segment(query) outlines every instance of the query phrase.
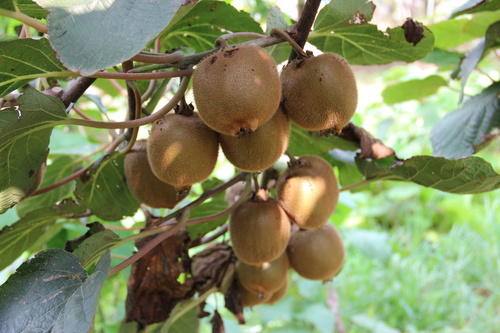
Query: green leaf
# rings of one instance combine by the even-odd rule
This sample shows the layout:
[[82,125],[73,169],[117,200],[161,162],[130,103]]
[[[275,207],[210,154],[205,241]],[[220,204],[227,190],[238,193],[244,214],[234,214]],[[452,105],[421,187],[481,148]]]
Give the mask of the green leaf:
[[121,219],[125,216],[130,216],[134,215],[138,208],[140,203],[131,193],[125,181],[124,168],[124,155],[113,153],[115,154],[106,155],[98,161],[81,176],[77,181],[76,187],[74,192],[80,203],[92,211],[92,213],[107,221],[116,221]]
[[489,26],[486,32],[485,38],[481,39],[475,47],[462,58],[459,67],[452,75],[453,78],[457,78],[462,79],[460,98],[461,101],[463,97],[463,92],[467,81],[470,75],[484,56],[487,54],[490,49],[500,46],[500,21],[497,22]]
[[[16,207],[18,215],[22,218],[28,212],[41,207],[49,206],[56,203],[71,193],[74,187],[74,182],[69,182],[50,191],[43,194],[28,198],[20,202]],[[66,155],[62,155],[55,158],[52,163],[48,166],[43,178],[40,188],[43,188],[53,184],[60,180],[72,175],[75,171],[75,169],[81,166],[81,162],[75,162],[74,159]]]
[[252,19],[248,13],[241,11],[222,1],[201,1],[197,3],[183,6],[177,15],[172,19],[172,23],[161,33],[162,46],[167,49],[172,49],[181,46],[186,46],[195,50],[195,52],[202,52],[213,48],[215,40],[221,35],[230,32],[252,32],[263,33],[260,25]]
[[53,126],[59,121],[66,119],[65,108],[61,101],[41,93],[32,88],[28,88],[24,94],[19,97],[20,106],[19,111],[11,108],[0,111],[0,214],[16,204],[28,194],[35,184],[36,174],[47,157],[49,141]]
[[455,67],[460,61],[462,54],[457,52],[452,52],[435,48],[431,53],[421,60],[421,61],[435,64],[441,68],[446,67]]
[[182,0],[137,1],[133,0],[112,1],[98,0],[90,2],[83,0],[62,1],[58,0],[37,0],[39,4],[50,11],[47,20],[49,28],[50,42],[63,64],[72,71],[79,72],[83,75],[89,75],[122,62],[132,57],[141,51],[168,23],[182,4]]
[[452,11],[451,18],[466,14],[471,14],[483,11],[493,11],[500,10],[500,0],[470,0],[466,2],[466,3]]
[[47,17],[48,11],[44,9],[38,5],[32,0],[2,0],[0,3],[0,8],[6,9],[12,11],[16,11],[16,7],[21,12],[27,15],[32,17],[41,19]]
[[198,333],[200,326],[200,320],[198,317],[198,312],[199,312],[197,307],[194,307],[178,318],[168,329],[168,333]]
[[[266,22],[266,34],[270,34],[271,30],[274,28],[278,28],[283,30],[287,29],[289,25],[280,9],[277,7],[272,6],[269,10],[267,15]],[[277,64],[287,60],[289,58],[292,47],[287,43],[282,43],[277,45],[266,48],[268,52],[273,58]]]
[[392,180],[413,182],[423,186],[432,188],[447,192],[459,194],[468,194],[481,193],[495,190],[500,188],[500,175],[493,170],[491,164],[478,157],[472,156],[464,159],[456,160],[449,160],[443,157],[423,156],[416,156],[409,159],[403,160],[388,158],[380,160],[369,161],[364,159],[356,158],[356,164],[361,173],[365,175],[365,180]]
[[[208,202],[204,203],[196,207],[190,211],[190,219],[209,216],[220,212],[228,208],[228,203],[224,199],[218,198]],[[189,236],[192,240],[202,236],[211,231],[215,229],[223,224],[227,221],[227,217],[223,217],[214,221],[188,227]]]
[[340,185],[345,186],[361,182],[363,179],[363,175],[359,171],[355,165],[355,153],[350,151],[345,151],[338,149],[333,149],[326,155],[322,155],[330,164],[337,167],[339,176],[338,179]]
[[390,104],[398,103],[415,99],[419,99],[436,94],[440,87],[447,86],[446,80],[437,75],[432,75],[422,79],[414,79],[387,86],[381,93],[385,103]]
[[0,232],[0,271],[9,265],[25,251],[31,252],[39,246],[39,240],[44,234],[48,232],[50,227],[55,223],[57,219],[66,215],[73,214],[77,215],[85,212],[85,208],[78,205],[74,202],[69,200],[55,206],[40,208],[30,212],[13,224],[9,226],[5,226]]
[[69,73],[56,58],[54,50],[51,48],[47,39],[42,38],[38,40],[26,39],[18,39],[11,41],[0,42],[0,62],[2,65],[0,68],[0,97],[5,95],[14,90],[39,77],[48,77],[67,76]]
[[500,100],[498,96],[500,89],[500,83],[497,82],[486,89],[480,94],[465,102],[462,107],[449,113],[434,126],[431,132],[431,137],[433,148],[433,154],[436,156],[442,156],[448,158],[460,158],[468,156],[475,153],[475,146],[481,143],[483,137],[487,134],[495,127],[500,126]]
[[357,144],[335,137],[322,137],[315,134],[299,128],[292,124],[291,131],[291,135],[288,149],[294,156],[311,155],[320,155],[326,153],[331,150],[337,148],[343,150],[349,150],[354,151],[360,148]]
[[52,332],[55,333],[64,333],[68,332],[77,333],[87,333],[92,325],[96,310],[97,303],[100,291],[109,272],[111,263],[110,251],[107,251],[97,263],[93,273],[76,289],[64,305],[64,309],[59,313]]
[[388,29],[384,32],[378,30],[377,26],[367,23],[373,17],[374,3],[361,0],[344,1],[340,0],[333,0],[319,12],[313,31],[309,36],[308,41],[324,52],[333,52],[341,55],[352,65],[366,65],[385,64],[397,61],[412,62],[422,58],[432,51],[434,43],[434,37],[431,31],[421,24],[424,37],[416,44],[408,42],[405,37],[405,30],[401,27]]
[[93,264],[108,250],[109,250],[120,241],[120,237],[117,234],[110,230],[106,230],[104,231],[98,232],[87,238],[77,247],[73,253],[76,256],[80,259],[81,266],[85,269],[87,269]]
[[22,264],[14,275],[9,278],[8,282],[0,287],[0,331],[5,332],[63,332],[86,333],[90,329],[95,312],[97,299],[102,285],[108,274],[111,260],[108,252],[97,264],[93,274],[89,276],[80,266],[77,257],[70,253],[57,249],[49,249],[39,253],[32,259]]
[[443,21],[427,26],[433,32],[435,39],[435,47],[441,49],[451,49],[461,45],[474,39],[484,37],[487,29],[494,22],[498,21],[499,13],[495,12],[486,12],[475,15],[472,19],[465,18]]

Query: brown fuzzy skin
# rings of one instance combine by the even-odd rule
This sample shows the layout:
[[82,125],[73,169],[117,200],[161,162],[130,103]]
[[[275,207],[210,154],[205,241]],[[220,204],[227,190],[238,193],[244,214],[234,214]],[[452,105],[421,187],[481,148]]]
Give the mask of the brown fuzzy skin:
[[127,184],[131,192],[138,200],[151,207],[156,208],[172,208],[185,197],[189,192],[189,187],[180,192],[170,184],[163,182],[154,175],[149,164],[146,151],[147,143],[146,139],[135,142],[133,149],[125,155],[125,173]]
[[300,228],[307,229],[321,228],[327,222],[329,218],[335,210],[338,202],[339,194],[338,184],[332,166],[326,161],[320,157],[312,155],[308,155],[298,158],[298,165],[293,165],[279,176],[277,183],[277,197],[280,205]]
[[338,273],[342,267],[345,257],[345,249],[340,235],[333,225],[327,224],[321,229],[300,230],[292,233],[287,251],[291,266],[298,274],[307,279],[324,281],[330,279]]
[[348,124],[357,108],[358,95],[355,77],[347,61],[338,55],[331,53],[326,53],[313,57],[294,60],[285,67],[281,74],[283,106],[290,119],[300,127],[312,131],[333,129],[339,134],[343,127]]
[[239,260],[247,264],[253,265],[257,265],[277,259],[285,251],[290,235],[290,221],[284,210],[279,206],[276,200],[269,198],[267,192],[260,190],[253,199],[251,199],[237,207],[230,218],[229,227],[230,236],[234,251]]
[[279,289],[272,294],[270,299],[264,303],[267,304],[272,305],[276,303],[282,299],[286,294],[288,290],[289,284],[288,276],[287,276],[284,283],[283,284]]
[[186,187],[198,182],[201,182],[208,178],[214,169],[217,160],[218,150],[218,138],[217,133],[213,131],[203,123],[196,113],[191,116],[185,116],[177,114],[169,114],[154,123],[150,135],[147,147],[148,159],[154,174],[161,180],[178,188]]
[[236,274],[240,283],[248,290],[257,294],[261,294],[265,295],[272,294],[281,288],[287,278],[287,275],[289,267],[289,261],[285,251],[279,258],[271,262],[264,263],[259,266],[245,264],[239,260],[236,265]]
[[250,291],[245,288],[238,282],[238,289],[240,293],[240,299],[243,306],[244,307],[254,307],[252,306],[263,304],[270,300],[270,299],[272,295],[271,294],[265,295],[261,295],[254,293]]
[[205,123],[214,130],[227,135],[238,136],[250,134],[270,119],[278,108],[281,97],[281,85],[275,62],[269,54],[262,48],[254,45],[242,45],[242,46],[226,48],[202,60],[193,74],[193,91],[199,114]]
[[237,137],[221,134],[219,137],[222,149],[226,157],[233,165],[241,170],[249,172],[255,172],[267,169],[273,165],[284,153],[288,145],[290,133],[290,123],[287,117],[280,108],[270,120],[248,136],[241,137]]

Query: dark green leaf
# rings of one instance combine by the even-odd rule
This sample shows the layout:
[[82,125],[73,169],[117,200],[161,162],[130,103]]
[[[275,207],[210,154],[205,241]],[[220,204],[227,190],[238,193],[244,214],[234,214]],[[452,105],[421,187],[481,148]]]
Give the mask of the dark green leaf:
[[326,153],[331,150],[337,148],[343,150],[349,150],[354,151],[360,148],[357,144],[335,137],[322,137],[315,134],[299,128],[292,124],[291,131],[291,135],[288,149],[294,156],[311,155],[311,154],[318,155]]
[[377,26],[367,23],[372,18],[374,7],[373,3],[362,0],[345,1],[341,0],[333,0],[321,10],[314,25],[314,29],[307,40],[324,52],[333,52],[341,55],[351,64],[364,65],[385,64],[397,61],[411,62],[423,58],[433,49],[434,37],[431,31],[421,24],[423,38],[417,42],[408,42],[405,36],[405,30],[401,27],[389,29],[384,32],[378,30]]
[[181,46],[187,46],[193,49],[197,52],[201,52],[213,49],[215,40],[221,35],[229,32],[253,32],[262,33],[260,25],[252,19],[248,13],[241,11],[222,1],[200,1],[200,2],[182,7],[178,14],[172,19],[172,23],[161,34],[162,44],[165,49],[172,49]]
[[475,47],[463,57],[459,66],[459,68],[451,75],[455,78],[461,78],[462,81],[460,99],[461,101],[463,97],[463,92],[467,81],[469,77],[472,72],[477,66],[481,59],[487,54],[490,49],[500,46],[500,21],[497,22],[489,26],[486,32],[485,38],[481,39]]
[[438,89],[443,86],[447,86],[446,80],[437,75],[432,75],[422,79],[415,79],[387,86],[381,93],[385,103],[390,104],[398,103],[410,100],[423,98],[437,93]]
[[80,259],[81,266],[86,269],[87,269],[93,264],[108,250],[109,250],[120,241],[120,237],[117,234],[110,230],[106,230],[104,231],[98,232],[87,238],[79,245],[73,253],[75,255]]
[[54,324],[57,317],[64,307],[65,303],[87,278],[87,274],[80,266],[77,257],[65,251],[57,249],[48,249],[38,254],[32,259],[22,264],[14,275],[10,277],[6,284],[0,286],[0,326],[0,332],[49,332]]
[[470,14],[479,12],[484,11],[493,11],[500,10],[500,0],[470,0],[466,2],[466,3],[452,11],[451,18],[466,14]]
[[113,1],[98,0],[90,2],[78,0],[67,1],[53,0],[38,0],[39,4],[51,11],[47,18],[51,45],[57,52],[60,60],[66,67],[83,75],[90,75],[102,69],[108,68],[132,57],[143,49],[149,41],[155,37],[167,24],[182,4],[183,0],[137,1],[133,0]]
[[0,7],[12,11],[16,11],[16,6],[19,10],[19,11],[29,16],[41,19],[41,18],[45,18],[48,13],[49,12],[38,5],[32,0],[2,0],[0,3]]
[[[449,160],[443,157],[423,156],[417,156],[406,160],[402,160],[390,158],[370,161],[357,158],[356,163],[357,167],[367,180],[387,180],[408,181],[416,183],[423,186],[432,188],[447,192],[459,194],[471,194],[492,191],[500,188],[500,175],[493,170],[491,164],[478,157],[472,156],[464,159],[456,160]],[[389,166],[383,165],[391,162]]]
[[63,201],[60,205],[42,208],[29,212],[22,218],[10,226],[5,226],[0,232],[0,271],[8,266],[25,251],[31,251],[37,247],[39,239],[48,231],[50,226],[54,224],[57,219],[63,216],[71,214],[81,214],[86,210],[72,201]]
[[64,307],[57,317],[52,333],[65,333],[69,332],[76,333],[87,333],[92,325],[96,310],[97,302],[101,289],[108,274],[110,269],[111,261],[110,253],[108,250],[97,263],[93,273],[84,281],[65,303]]
[[[18,215],[22,217],[28,212],[41,207],[49,206],[56,203],[67,196],[72,190],[74,186],[74,182],[70,182],[43,194],[28,198],[20,202],[16,207]],[[69,176],[75,172],[75,168],[81,166],[81,162],[74,162],[74,159],[66,155],[61,155],[54,159],[54,161],[48,166],[43,178],[40,188],[43,188],[53,184],[62,179]]]
[[[209,216],[220,212],[228,208],[228,204],[224,199],[218,198],[208,202],[204,203],[196,207],[190,211],[190,219]],[[200,236],[202,236],[220,226],[227,221],[227,217],[223,217],[214,221],[188,227],[189,236],[191,239],[195,239]]]
[[[266,20],[266,34],[270,34],[271,30],[274,28],[278,28],[284,30],[286,30],[289,25],[280,9],[274,6],[269,9]],[[287,43],[282,43],[277,45],[269,47],[266,49],[278,64],[288,59],[291,51],[291,46]]]
[[0,97],[5,95],[10,92],[39,77],[48,77],[67,76],[69,73],[56,58],[55,52],[50,46],[48,40],[43,38],[38,40],[26,39],[18,39],[11,41],[0,42],[0,62],[2,65],[0,68]]
[[477,38],[484,37],[487,29],[490,25],[498,20],[499,14],[494,12],[486,12],[475,15],[471,20],[466,18],[443,21],[427,26],[433,32],[435,39],[435,47],[441,49],[451,49]]
[[29,87],[19,99],[20,104],[19,111],[11,108],[0,111],[0,214],[16,204],[27,195],[34,186],[37,172],[45,161],[48,153],[48,146],[53,126],[59,121],[66,118],[65,108],[61,101],[41,93]]
[[432,130],[431,134],[431,138],[433,146],[433,152],[435,156],[442,156],[448,158],[460,158],[468,156],[475,153],[475,146],[481,143],[483,137],[491,131],[493,127],[500,126],[500,100],[498,96],[500,89],[500,83],[495,83],[486,89],[480,94],[465,102],[462,107],[451,112],[437,123]]
[[77,181],[75,192],[74,192],[80,203],[89,209],[96,215],[106,221],[115,221],[119,220],[124,216],[132,216],[137,210],[140,203],[131,193],[125,181],[124,168],[124,155],[115,154],[105,156],[98,161],[81,176]]

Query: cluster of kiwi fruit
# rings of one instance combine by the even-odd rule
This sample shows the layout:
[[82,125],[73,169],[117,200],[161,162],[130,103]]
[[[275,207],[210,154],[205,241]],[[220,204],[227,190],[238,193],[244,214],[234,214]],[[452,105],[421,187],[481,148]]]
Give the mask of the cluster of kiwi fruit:
[[[235,167],[248,172],[258,172],[271,167],[283,154],[287,148],[290,134],[290,121],[305,129],[313,131],[332,129],[339,133],[352,117],[357,105],[357,92],[355,78],[347,62],[340,56],[333,54],[305,54],[287,64],[279,75],[273,58],[263,48],[250,44],[242,44],[237,46],[227,46],[202,60],[193,74],[193,92],[198,112],[169,114],[154,123],[148,141],[138,141],[125,160],[126,178],[132,193],[143,202],[152,207],[172,208],[187,195],[192,184],[204,181],[213,172],[220,147],[226,157]],[[300,276],[315,280],[328,280],[340,271],[344,260],[344,247],[338,231],[327,221],[337,206],[339,193],[337,181],[330,164],[320,157],[309,155],[291,161],[287,170],[280,175],[276,182],[275,198],[271,197],[269,190],[259,189],[232,213],[229,222],[229,231],[234,252],[238,259],[236,274],[243,306],[250,306],[265,303],[272,304],[284,296],[288,287],[288,270],[292,267]]]
[[[300,275],[308,279],[324,281],[330,279],[338,273],[342,267],[345,255],[344,245],[339,233],[328,221],[337,206],[339,194],[338,184],[331,165],[319,156],[307,155],[290,162],[288,168],[278,178],[275,185],[276,198],[271,197],[268,190],[259,189],[245,202],[236,208],[230,217],[229,229],[233,250],[238,260],[236,268],[236,277],[240,292],[243,306],[250,307],[259,304],[273,304],[286,294],[288,286],[288,269],[292,268]],[[237,195],[234,190],[228,189],[230,195]]]

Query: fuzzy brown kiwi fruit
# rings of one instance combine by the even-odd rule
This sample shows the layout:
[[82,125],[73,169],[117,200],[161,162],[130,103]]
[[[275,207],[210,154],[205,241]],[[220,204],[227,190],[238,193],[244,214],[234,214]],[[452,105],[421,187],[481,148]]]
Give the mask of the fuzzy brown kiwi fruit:
[[272,166],[284,152],[288,145],[290,130],[290,124],[288,118],[280,108],[270,120],[256,130],[250,135],[242,137],[236,137],[222,134],[219,136],[221,147],[227,159],[235,166],[243,171],[254,172],[266,169]]
[[287,276],[284,283],[283,284],[278,290],[274,292],[271,296],[265,303],[266,304],[272,305],[276,303],[282,299],[286,294],[288,290],[289,283],[288,276]]
[[284,283],[287,277],[289,267],[289,263],[286,250],[279,258],[271,262],[266,262],[258,266],[245,264],[239,260],[236,265],[236,274],[239,281],[246,289],[257,294],[267,295],[276,292]]
[[272,296],[272,294],[266,294],[268,295],[252,293],[254,292],[248,290],[244,287],[238,282],[237,284],[240,295],[240,299],[243,306],[244,307],[252,307],[256,305],[263,304],[270,300]]
[[231,215],[229,225],[230,236],[235,254],[243,262],[252,265],[257,265],[277,259],[285,251],[290,235],[290,221],[284,210],[278,205],[277,201],[269,197],[268,191],[260,190],[253,197],[236,208]]
[[186,116],[179,114],[169,114],[158,120],[153,124],[148,141],[147,152],[149,163],[154,174],[161,180],[172,185],[177,189],[186,187],[192,184],[203,181],[208,178],[214,169],[217,160],[218,150],[218,134],[206,126],[196,113],[191,116]]
[[282,71],[281,75],[283,102],[283,106],[289,118],[300,127],[312,131],[332,129],[339,133],[350,120],[356,110],[358,97],[355,77],[348,62],[337,54],[329,53],[319,55],[301,59],[296,59],[289,63]]
[[189,192],[189,187],[177,190],[175,187],[158,179],[152,171],[148,161],[146,149],[147,145],[147,140],[136,141],[131,151],[126,154],[124,164],[126,181],[131,192],[138,200],[153,208],[172,208],[185,197]]
[[251,133],[270,119],[278,108],[281,97],[281,85],[275,62],[269,54],[259,46],[251,45],[242,45],[223,49],[209,56],[200,62],[193,75],[193,91],[195,100],[200,116],[207,125],[217,132],[234,136],[239,136]]
[[326,223],[337,206],[339,194],[338,184],[331,165],[326,161],[320,157],[312,155],[301,156],[297,161],[291,163],[290,167],[279,176],[276,187],[278,201],[281,206],[298,226],[305,229],[320,228]]
[[331,224],[327,223],[321,229],[297,230],[292,233],[287,250],[287,254],[289,258],[291,267],[301,276],[308,279],[325,281],[331,278],[339,272],[342,267],[345,256],[345,251],[342,239],[339,233]]

